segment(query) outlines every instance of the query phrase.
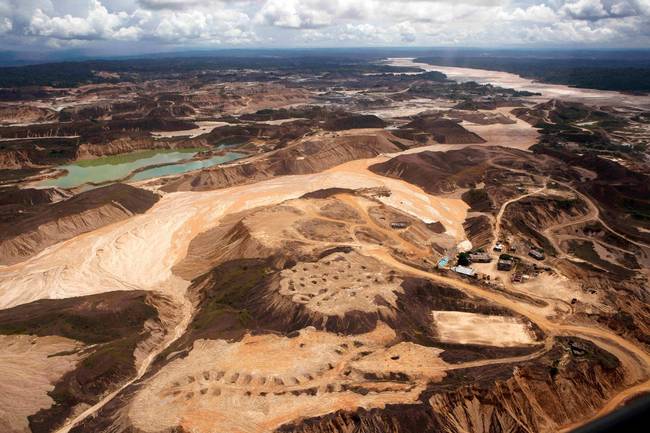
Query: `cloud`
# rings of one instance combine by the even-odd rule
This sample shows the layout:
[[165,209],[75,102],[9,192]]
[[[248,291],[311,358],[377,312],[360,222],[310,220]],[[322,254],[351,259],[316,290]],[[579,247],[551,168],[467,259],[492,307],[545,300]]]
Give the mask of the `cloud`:
[[297,29],[312,29],[326,26],[332,24],[333,17],[328,11],[310,7],[298,0],[267,0],[254,19],[259,24],[265,24],[279,27]]
[[99,0],[91,0],[86,16],[73,16],[69,14],[50,17],[41,9],[36,9],[31,19],[28,30],[29,35],[44,36],[59,39],[118,39],[127,34],[132,34],[137,30],[133,29],[128,30],[124,28],[128,24],[129,16],[126,12],[111,13],[103,6]]
[[559,17],[555,10],[545,4],[541,4],[539,5],[533,5],[526,8],[517,8],[513,11],[501,11],[499,17],[507,21],[518,21],[540,23],[550,23],[558,21]]
[[608,16],[608,14],[600,0],[577,0],[577,1],[565,4],[561,9],[561,11],[572,18],[582,20],[597,20]]
[[189,9],[193,7],[199,6],[204,3],[200,0],[138,0],[138,4],[146,9],[157,10],[162,10],[167,9],[176,10]]
[[413,26],[410,22],[400,22],[395,27],[396,32],[399,33],[402,42],[411,43],[416,41],[416,32]]
[[255,33],[247,29],[250,21],[249,16],[241,12],[225,10],[216,14],[206,13],[193,10],[168,13],[161,17],[160,22],[152,32],[152,36],[170,42],[179,42],[192,41],[204,42],[209,41],[217,43],[226,42],[236,44],[251,42],[257,40]]
[[116,44],[127,41],[134,46],[232,46],[246,44],[253,46],[305,46],[422,45],[427,46],[456,45],[487,46],[524,44],[539,45],[605,45],[650,46],[650,0],[328,0],[0,0],[0,39],[8,45],[56,47],[101,44],[106,47],[114,40]]
[[8,18],[4,17],[0,19],[0,35],[7,33],[8,33],[12,30],[13,26],[13,25],[12,21]]

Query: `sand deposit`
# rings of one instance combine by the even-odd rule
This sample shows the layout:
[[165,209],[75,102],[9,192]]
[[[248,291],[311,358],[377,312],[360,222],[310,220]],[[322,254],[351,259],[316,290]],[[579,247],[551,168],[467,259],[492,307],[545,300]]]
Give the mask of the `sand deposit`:
[[[187,358],[174,360],[168,367],[162,370],[137,394],[128,414],[136,428],[149,432],[154,432],[179,425],[188,431],[203,433],[218,431],[255,433],[272,430],[285,423],[299,418],[317,416],[341,409],[371,408],[393,403],[414,402],[426,383],[385,383],[381,393],[371,391],[358,392],[362,387],[374,385],[366,382],[364,373],[387,375],[391,372],[422,375],[428,380],[439,381],[444,375],[445,364],[438,356],[439,350],[403,343],[390,347],[396,333],[380,322],[373,332],[356,336],[341,336],[308,328],[302,330],[298,336],[290,338],[273,335],[246,336],[239,342],[229,343],[225,341],[197,341]],[[377,359],[385,359],[386,363],[377,363]],[[369,362],[364,361],[365,356],[371,358]]]
[[471,344],[507,347],[534,344],[533,336],[527,325],[514,317],[492,316],[472,313],[452,311],[433,311],[432,315],[440,341],[448,343]]
[[526,122],[509,113],[513,109],[509,107],[502,107],[495,110],[499,113],[516,122],[511,124],[498,123],[483,125],[462,121],[462,126],[486,140],[486,145],[494,145],[526,150],[538,142],[539,138],[539,131]]
[[168,131],[161,131],[151,132],[151,135],[156,138],[164,138],[185,137],[194,138],[204,134],[210,133],[215,129],[219,127],[228,125],[230,124],[226,122],[214,121],[198,121],[193,123],[197,124],[197,128],[192,129],[188,130]]
[[388,63],[393,66],[418,67],[426,71],[438,71],[444,73],[450,79],[462,82],[474,81],[480,84],[490,84],[506,88],[541,93],[541,97],[530,98],[546,101],[551,98],[560,98],[564,100],[578,101],[588,103],[602,103],[615,102],[622,105],[628,104],[637,105],[642,105],[650,103],[650,96],[638,96],[611,91],[607,91],[569,87],[565,85],[541,83],[511,73],[479,69],[431,65],[423,63],[415,63],[413,58],[391,58]]
[[0,431],[7,433],[17,433],[30,432],[27,417],[37,412],[41,409],[51,407],[54,402],[46,393],[54,389],[54,383],[60,379],[65,373],[73,370],[80,357],[73,352],[82,347],[80,343],[66,338],[54,336],[40,337],[24,335],[0,335],[0,398]]
[[321,189],[345,186],[352,189],[385,187],[392,191],[391,197],[382,197],[381,201],[426,222],[440,222],[450,237],[460,240],[464,239],[463,223],[468,206],[461,200],[433,197],[414,186],[401,181],[376,175],[368,171],[366,167],[377,160],[361,160],[339,166],[323,173],[280,177],[257,183],[214,191],[168,193],[147,212],[52,246],[29,260],[19,264],[0,268],[0,307],[5,308],[44,298],[62,298],[118,290],[157,290],[174,294],[183,293],[187,284],[172,274],[171,268],[184,258],[190,241],[200,233],[216,225],[224,215],[297,198],[307,193]]
[[389,306],[395,306],[397,297],[395,291],[402,291],[400,286],[402,279],[386,274],[385,266],[375,259],[352,252],[347,254],[337,253],[325,257],[318,262],[310,263],[298,263],[295,267],[281,271],[280,294],[290,296],[293,302],[305,305],[310,310],[327,315],[338,315],[342,317],[350,311],[377,312],[381,310],[387,313],[391,312]]

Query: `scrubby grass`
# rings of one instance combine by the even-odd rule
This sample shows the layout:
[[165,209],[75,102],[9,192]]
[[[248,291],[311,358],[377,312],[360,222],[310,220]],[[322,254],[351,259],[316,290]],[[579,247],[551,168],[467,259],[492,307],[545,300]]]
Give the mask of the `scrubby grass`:
[[605,270],[621,278],[628,278],[634,275],[634,272],[601,258],[595,250],[592,242],[572,240],[569,244],[570,251],[577,257]]
[[[24,334],[44,336],[56,335],[80,341],[95,346],[85,354],[74,370],[67,373],[56,383],[54,388],[49,394],[54,401],[54,405],[29,417],[30,429],[36,433],[51,431],[71,414],[73,407],[81,403],[94,404],[107,391],[135,374],[134,354],[137,344],[149,335],[144,329],[144,322],[157,316],[157,310],[147,303],[147,293],[135,292],[116,292],[59,300],[43,300],[0,311],[0,334]],[[67,353],[62,352],[51,356],[61,356]]]
[[0,311],[0,334],[10,335],[23,334],[43,336],[56,335],[80,341],[89,344],[104,343],[130,335],[136,330],[140,330],[146,320],[156,317],[157,313],[156,309],[145,302],[147,294],[141,292],[115,292],[97,295],[59,300],[42,300]]
[[271,270],[266,262],[259,260],[239,260],[226,263],[216,268],[208,274],[198,279],[204,290],[203,294],[204,298],[191,325],[194,330],[207,329],[226,314],[234,314],[238,316],[238,320],[243,324],[250,322],[251,318],[250,314],[243,306],[250,293],[251,289],[259,285]]

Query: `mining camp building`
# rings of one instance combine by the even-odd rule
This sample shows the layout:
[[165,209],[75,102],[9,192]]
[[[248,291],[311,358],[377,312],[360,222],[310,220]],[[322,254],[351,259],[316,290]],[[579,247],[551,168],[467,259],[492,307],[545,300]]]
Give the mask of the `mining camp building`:
[[514,261],[510,259],[499,259],[499,260],[497,264],[497,269],[500,271],[511,271],[514,265]]
[[474,263],[489,263],[492,261],[492,257],[488,254],[483,252],[478,252],[474,253],[470,253],[469,256],[470,261]]
[[471,268],[459,265],[453,268],[453,271],[460,274],[472,277],[475,276],[475,271]]

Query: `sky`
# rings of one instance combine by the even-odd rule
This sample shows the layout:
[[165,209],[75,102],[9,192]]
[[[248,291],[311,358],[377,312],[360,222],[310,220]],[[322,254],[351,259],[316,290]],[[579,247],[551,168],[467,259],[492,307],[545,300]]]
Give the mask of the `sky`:
[[315,47],[421,47],[519,47],[650,48],[650,0],[408,0],[404,1],[386,0],[0,0],[0,51],[45,52],[74,49],[105,54],[117,54],[175,51],[193,49]]

